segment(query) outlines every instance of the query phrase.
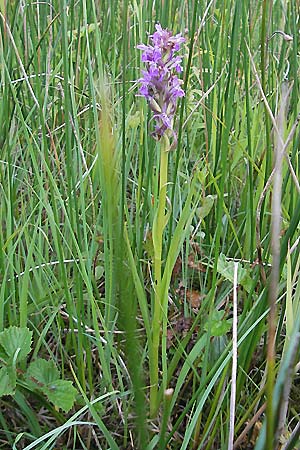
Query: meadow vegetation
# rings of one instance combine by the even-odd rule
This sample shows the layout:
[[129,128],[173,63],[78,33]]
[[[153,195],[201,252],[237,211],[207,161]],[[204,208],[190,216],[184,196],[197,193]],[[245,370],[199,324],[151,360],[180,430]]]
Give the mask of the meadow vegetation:
[[[299,114],[299,0],[209,0],[164,1],[146,0],[59,0],[32,2],[0,0],[0,449],[207,449],[293,450],[300,447],[299,396],[300,259]],[[186,38],[181,49],[183,72],[178,74],[186,96],[179,96],[174,122],[177,135],[175,148],[166,147],[166,141],[153,139],[154,121],[146,98],[137,95],[143,64],[138,44],[147,44],[156,24]]]

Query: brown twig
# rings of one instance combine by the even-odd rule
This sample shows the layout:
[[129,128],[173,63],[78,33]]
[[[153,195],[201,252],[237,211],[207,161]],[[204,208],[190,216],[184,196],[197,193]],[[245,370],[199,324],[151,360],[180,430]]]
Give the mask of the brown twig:
[[238,448],[240,444],[241,444],[251,428],[253,427],[258,420],[261,415],[262,415],[266,408],[266,403],[264,403],[253,417],[248,423],[243,431],[237,439],[234,444],[233,448],[234,450]]

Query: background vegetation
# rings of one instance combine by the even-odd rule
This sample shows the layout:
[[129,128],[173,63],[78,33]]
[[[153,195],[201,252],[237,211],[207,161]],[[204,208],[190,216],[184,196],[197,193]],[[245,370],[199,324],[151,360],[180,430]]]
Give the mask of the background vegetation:
[[[197,1],[71,0],[32,2],[1,0],[0,103],[0,350],[0,448],[130,449],[152,449],[299,448],[299,431],[299,357],[299,221],[300,217],[299,176],[299,6],[298,0]],[[159,410],[149,417],[149,352],[153,328],[152,227],[158,195],[159,167],[159,146],[151,136],[151,116],[144,98],[136,97],[141,65],[138,43],[146,43],[157,22],[186,37],[184,48],[184,84],[186,95],[178,106],[178,147],[170,153],[168,193],[170,217],[163,239],[163,264],[168,307],[164,309],[159,378]]]

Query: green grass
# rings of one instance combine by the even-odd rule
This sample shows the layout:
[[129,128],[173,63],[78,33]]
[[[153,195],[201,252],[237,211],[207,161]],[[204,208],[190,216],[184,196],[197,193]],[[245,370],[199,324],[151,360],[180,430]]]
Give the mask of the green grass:
[[[0,398],[0,448],[131,449],[229,449],[230,420],[234,420],[234,441],[238,448],[275,449],[280,439],[286,450],[299,448],[299,374],[293,370],[299,359],[299,233],[300,229],[299,164],[299,5],[298,1],[168,1],[162,2],[125,0],[26,2],[1,0],[0,7],[0,332],[12,326],[27,327],[33,332],[32,349],[27,359],[18,364],[16,393]],[[160,150],[151,136],[151,115],[144,99],[136,96],[142,63],[136,45],[146,42],[157,21],[175,32],[182,32],[186,38],[183,51],[185,96],[177,107],[178,146],[168,154],[167,198],[170,217],[161,237],[160,306],[155,295],[153,228],[159,196]],[[32,388],[26,376],[26,367],[38,357],[55,362],[63,380],[71,381],[78,391],[72,409],[66,413],[54,405],[40,390]],[[232,380],[232,328],[234,261],[238,261],[238,347],[237,378]],[[281,167],[269,181],[276,159],[290,134]],[[150,409],[150,383],[158,378],[155,406]],[[236,405],[233,417],[230,413],[232,382],[236,388]],[[158,363],[152,361],[154,333],[158,339]],[[285,82],[290,91],[287,101],[282,94]],[[0,366],[6,365],[0,345]],[[281,124],[277,114],[284,105]]]

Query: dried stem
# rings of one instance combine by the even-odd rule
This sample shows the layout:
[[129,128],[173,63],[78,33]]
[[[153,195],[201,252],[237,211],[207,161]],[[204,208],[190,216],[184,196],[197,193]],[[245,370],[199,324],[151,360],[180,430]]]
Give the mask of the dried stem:
[[231,387],[230,410],[230,426],[229,435],[228,450],[233,450],[234,438],[235,409],[236,399],[236,388],[237,366],[237,361],[238,357],[237,348],[237,327],[238,323],[237,306],[238,301],[237,297],[238,281],[238,262],[234,262],[234,275],[233,298],[233,321],[232,340],[233,344],[232,367]]

